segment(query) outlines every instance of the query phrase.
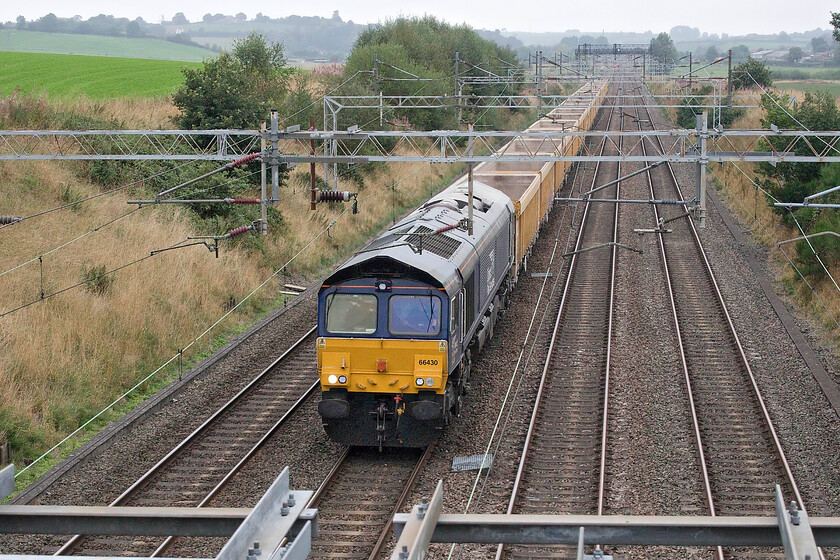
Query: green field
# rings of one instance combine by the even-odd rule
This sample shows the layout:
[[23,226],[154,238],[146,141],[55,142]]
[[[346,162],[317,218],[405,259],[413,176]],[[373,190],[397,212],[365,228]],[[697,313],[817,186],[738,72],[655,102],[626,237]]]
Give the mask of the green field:
[[200,63],[143,59],[12,52],[0,52],[0,96],[6,96],[18,89],[25,94],[41,94],[54,98],[66,98],[84,95],[92,99],[135,98],[171,95],[183,81],[181,66],[198,67]]
[[0,31],[0,51],[88,55],[133,58],[142,58],[198,62],[216,55],[211,50],[180,44],[160,39],[146,38],[111,37],[91,35],[48,33],[4,29]]
[[810,92],[827,92],[831,95],[836,98],[840,97],[840,82],[804,82],[782,81],[775,81],[774,88],[781,91]]
[[840,68],[794,66],[775,66],[768,66],[772,73],[774,80],[840,80]]

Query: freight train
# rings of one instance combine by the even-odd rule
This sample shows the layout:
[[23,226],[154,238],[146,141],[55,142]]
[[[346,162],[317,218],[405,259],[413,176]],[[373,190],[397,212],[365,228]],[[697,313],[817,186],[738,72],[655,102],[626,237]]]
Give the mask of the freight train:
[[[390,447],[423,447],[436,440],[453,415],[458,416],[470,384],[472,359],[492,336],[497,319],[508,304],[510,292],[527,263],[527,256],[570,165],[566,162],[496,162],[477,165],[474,172],[472,236],[466,229],[469,201],[466,178],[462,178],[404,218],[339,267],[324,282],[318,295],[317,361],[323,397],[317,408],[329,438],[351,445]],[[605,83],[591,83],[577,91],[566,103],[576,108],[557,108],[531,126],[531,130],[589,129],[606,90]],[[576,153],[580,147],[580,138],[565,138],[562,143],[547,144],[538,140],[515,141],[500,149],[506,153]]]

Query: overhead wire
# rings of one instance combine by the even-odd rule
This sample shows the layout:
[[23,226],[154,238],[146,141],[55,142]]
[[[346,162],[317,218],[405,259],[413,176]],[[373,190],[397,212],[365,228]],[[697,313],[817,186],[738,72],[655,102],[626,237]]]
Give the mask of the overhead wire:
[[[1,230],[21,222],[57,211],[75,206],[94,199],[121,191],[153,178],[160,176],[170,171],[179,169],[194,163],[199,160],[192,160],[167,170],[162,171],[119,187],[90,196],[77,201],[70,202],[50,209],[25,216],[20,219],[8,224],[0,225]],[[281,122],[285,122],[297,115],[305,111],[323,101],[324,97],[336,91],[348,83],[359,75],[362,71],[358,71],[343,82],[305,107],[290,115],[283,118]]]
[[338,90],[342,87],[347,84],[358,76],[364,72],[362,71],[358,71],[346,80],[308,105],[292,114],[287,116],[280,120],[281,123],[285,123],[292,118],[316,105],[324,100],[324,98],[328,96]]
[[331,221],[329,225],[316,235],[282,266],[275,271],[238,303],[225,312],[222,316],[184,347],[173,355],[161,365],[142,379],[95,415],[89,419],[71,433],[14,475],[16,479],[46,457],[103,415],[176,360],[187,350],[196,344],[224,320],[252,297],[273,279],[284,271],[287,266],[306,250],[335,224],[337,220],[346,214],[350,209],[345,209],[341,214]]
[[[788,214],[794,222],[809,247],[825,273],[840,293],[840,286],[828,269],[812,244],[800,222],[791,208],[787,208]],[[755,84],[784,112],[800,126],[806,131],[811,132],[811,130],[802,123],[784,107],[778,103],[774,97],[768,94],[766,89],[747,71],[746,72]],[[766,191],[762,188],[736,165],[732,162],[745,176],[766,194],[775,202],[781,202],[777,198]],[[823,141],[828,147],[828,142]],[[839,151],[835,146],[834,150]]]
[[[28,260],[0,273],[1,276],[21,268],[69,246],[76,242],[81,240],[94,233],[96,233],[124,218],[133,214],[142,209],[150,206],[149,204],[144,206],[140,206],[107,221],[72,239],[38,255]],[[261,172],[257,171],[243,176],[232,179],[222,183],[194,191],[196,194],[204,192],[211,189],[221,187],[239,180],[248,178]]]
[[138,207],[120,215],[56,247],[47,251],[43,252],[29,260],[15,266],[0,273],[0,277],[11,272],[17,270],[42,258],[58,251],[118,221],[133,214],[142,208]]
[[79,287],[90,284],[102,278],[129,267],[140,263],[151,258],[163,251],[177,248],[188,240],[184,240],[162,250],[156,250],[143,257],[124,264],[93,277],[81,281],[48,294],[42,294],[40,298],[34,300],[4,312],[0,313],[0,318],[4,317],[56,296]]
[[70,208],[91,200],[116,193],[142,183],[150,179],[158,177],[167,173],[184,167],[191,164],[195,163],[196,159],[166,170],[161,171],[152,175],[109,190],[86,197],[77,201],[70,202],[62,205],[22,217],[18,220],[14,222],[0,226],[0,230],[4,229],[27,220],[55,212],[64,209]]

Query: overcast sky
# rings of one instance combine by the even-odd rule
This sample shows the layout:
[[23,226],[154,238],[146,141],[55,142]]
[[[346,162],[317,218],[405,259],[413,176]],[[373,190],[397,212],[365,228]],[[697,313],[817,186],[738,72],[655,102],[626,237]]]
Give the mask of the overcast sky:
[[205,13],[235,14],[243,11],[249,19],[259,12],[274,18],[296,14],[330,17],[336,8],[344,20],[352,20],[356,23],[374,23],[391,16],[432,14],[451,23],[466,23],[475,28],[544,32],[577,29],[584,31],[667,31],[678,24],[701,28],[701,32],[737,34],[791,32],[811,30],[818,27],[829,29],[830,10],[840,10],[840,4],[827,0],[709,0],[702,2],[689,2],[685,0],[653,0],[634,2],[623,0],[576,1],[552,0],[492,0],[476,1],[428,0],[417,2],[375,0],[345,1],[311,0],[307,2],[273,2],[205,0],[148,0],[137,2],[118,0],[86,0],[82,2],[43,0],[36,2],[15,2],[4,0],[0,5],[0,20],[13,21],[19,14],[31,21],[51,12],[60,17],[79,15],[86,18],[102,13],[133,19],[139,16],[149,22],[169,21],[176,12],[183,12],[190,21],[200,21]]

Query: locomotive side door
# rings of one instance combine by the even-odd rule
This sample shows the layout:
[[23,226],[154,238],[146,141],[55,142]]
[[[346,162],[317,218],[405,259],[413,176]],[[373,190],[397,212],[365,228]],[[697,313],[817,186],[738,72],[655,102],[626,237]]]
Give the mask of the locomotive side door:
[[460,323],[459,342],[462,342],[464,340],[467,327],[468,327],[466,319],[466,307],[464,304],[464,291],[462,288],[458,295],[458,309],[460,313]]

